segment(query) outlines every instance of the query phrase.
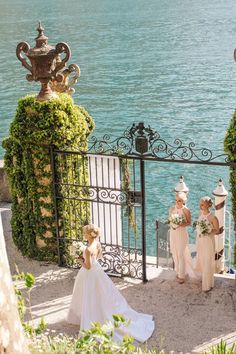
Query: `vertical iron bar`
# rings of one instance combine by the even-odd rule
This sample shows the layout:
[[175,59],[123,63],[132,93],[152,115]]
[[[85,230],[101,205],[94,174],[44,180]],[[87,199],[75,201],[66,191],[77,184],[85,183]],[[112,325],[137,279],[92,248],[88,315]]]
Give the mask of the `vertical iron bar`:
[[[70,197],[71,193],[70,189],[71,187],[69,181],[69,175],[67,172],[66,177],[66,182],[65,180],[66,189],[66,199],[68,203],[68,211],[69,217],[68,221],[69,223],[69,228],[68,235],[66,234],[64,234],[65,240],[65,242],[68,237],[69,234],[69,238],[73,238],[71,236],[72,225],[71,218],[71,212]],[[72,154],[69,155],[65,154],[66,162],[66,171],[69,171],[71,166],[70,161],[72,164]]]
[[[89,198],[91,198],[90,196],[91,193],[93,196],[93,191],[94,189],[96,193],[96,188],[92,186],[92,178],[91,163],[92,155],[90,155],[89,157],[88,155],[89,169],[89,193],[88,191],[89,195]],[[91,199],[90,204],[90,220],[88,220],[88,223],[90,223],[94,224],[94,204],[92,200],[93,199]]]
[[[88,168],[86,163],[88,162],[88,158],[87,156],[82,154],[80,157],[82,161],[83,173],[81,180],[83,180],[83,182],[81,184],[81,191],[82,199],[86,199],[87,198],[88,190],[87,192],[88,184],[87,182],[86,184],[86,177],[88,177]],[[85,220],[83,220],[83,225],[81,225],[81,235],[82,233],[82,229],[84,225],[84,221],[87,224],[89,224],[88,217],[88,202],[82,200],[82,205],[85,204]],[[78,154],[77,157],[78,159]],[[79,164],[78,165],[79,167]]]
[[140,175],[141,185],[142,205],[141,211],[142,229],[142,263],[143,277],[143,281],[144,283],[147,282],[146,269],[146,223],[145,196],[145,163],[143,159],[141,159],[140,162]]
[[[102,203],[103,207],[103,226],[104,232],[103,230],[104,236],[103,234],[104,238],[104,241],[105,245],[107,243],[106,232],[106,217],[105,219],[106,211],[106,204],[104,203]],[[104,177],[104,161],[107,161],[105,160],[107,159],[103,160],[105,159],[102,157],[101,157],[102,174],[102,188],[105,188]]]
[[[116,245],[118,245],[119,244],[118,239],[118,223],[117,216],[118,218],[117,211],[117,205],[116,203],[113,207],[113,209],[115,212],[115,228],[116,232],[115,230],[116,240]],[[116,180],[116,159],[118,158],[114,158],[113,161],[114,178],[114,189],[118,188],[117,187]],[[116,194],[117,196],[119,192],[115,192]],[[118,197],[117,199],[117,204],[118,202]]]
[[[112,228],[112,210],[110,202],[108,205],[109,209],[109,215],[110,231],[110,244],[113,245],[113,239],[112,235],[113,237]],[[108,190],[110,190],[111,186],[111,183],[110,178],[111,180],[110,173],[111,173],[110,168],[110,160],[108,156],[107,160],[107,164],[108,178],[108,186],[107,184]],[[109,193],[108,191],[108,196],[109,194]],[[112,166],[111,167],[112,169]]]
[[[59,179],[61,186],[61,190],[63,191],[61,200],[62,202],[62,209],[64,212],[65,208],[66,189],[66,187],[64,184],[63,170],[65,170],[64,161],[65,156],[63,152],[58,152],[60,153],[57,153],[58,162],[57,169],[54,171],[57,171],[57,175],[59,175]],[[61,222],[63,229],[63,244],[65,241],[66,230],[65,225],[65,220],[63,216],[63,214],[61,218]],[[61,239],[60,233],[59,236]]]
[[[135,226],[134,235],[134,240],[135,256],[135,261],[137,261],[137,255],[136,251],[138,246],[137,245],[137,237],[138,233],[137,226],[138,228],[137,223],[137,215],[136,208],[137,207],[133,206],[134,210],[134,215],[135,223],[134,228]],[[136,161],[134,160],[132,160],[133,168],[133,187],[134,195],[135,197],[136,187],[136,177],[135,173],[136,173],[135,169],[135,165]]]
[[156,231],[156,268],[160,267],[159,266],[159,235],[158,231],[159,227],[159,221],[156,220],[156,229],[155,227]]
[[[77,159],[78,155],[74,155],[72,166],[72,179],[73,187],[72,185],[73,196],[74,196],[76,195],[75,191],[76,177],[77,173],[76,169],[77,165]],[[73,226],[75,226],[75,231],[76,235],[75,238],[77,239],[78,232],[77,227],[77,205],[75,197],[74,197],[73,201]]]
[[59,237],[60,237],[59,232],[59,228],[58,211],[57,198],[56,179],[56,170],[55,165],[54,150],[54,146],[52,145],[50,145],[50,158],[52,175],[53,187],[53,193],[54,203],[55,215],[56,233],[57,244],[58,258],[58,263],[60,267],[63,264],[61,255]]
[[100,223],[100,201],[99,199],[100,197],[99,193],[100,189],[99,190],[100,186],[102,190],[102,187],[99,184],[98,174],[97,165],[97,161],[99,157],[98,156],[94,156],[95,160],[95,168],[96,184],[95,184],[97,191],[97,217],[98,223],[97,221],[98,225],[96,226],[100,227],[101,226]]

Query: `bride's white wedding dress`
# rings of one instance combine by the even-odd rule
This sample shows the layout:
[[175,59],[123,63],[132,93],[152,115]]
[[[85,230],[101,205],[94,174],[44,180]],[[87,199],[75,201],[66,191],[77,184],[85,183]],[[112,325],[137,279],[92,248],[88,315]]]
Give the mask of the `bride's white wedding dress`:
[[154,330],[154,322],[151,315],[144,314],[136,312],[130,307],[125,299],[118,290],[112,281],[103,270],[96,259],[92,254],[92,267],[88,270],[83,267],[79,271],[76,278],[71,302],[67,318],[68,323],[80,325],[80,330],[85,330],[90,328],[92,322],[99,322],[102,324],[112,319],[112,314],[122,314],[131,323],[127,326],[123,326],[114,332],[114,339],[120,341],[124,334],[129,334],[136,340],[140,342],[145,342],[152,334]]

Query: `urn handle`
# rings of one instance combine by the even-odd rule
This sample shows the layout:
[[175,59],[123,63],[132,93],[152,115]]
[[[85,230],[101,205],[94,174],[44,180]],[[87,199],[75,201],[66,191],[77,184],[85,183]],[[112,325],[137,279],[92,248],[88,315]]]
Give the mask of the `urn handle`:
[[69,47],[66,43],[62,42],[60,43],[58,43],[55,48],[55,53],[58,55],[62,54],[60,53],[65,53],[65,57],[61,60],[58,61],[55,69],[53,73],[53,75],[58,82],[61,82],[63,79],[63,74],[58,72],[64,68],[68,60],[70,59],[71,55],[71,51]]
[[30,71],[31,74],[28,74],[26,77],[28,81],[32,81],[33,79],[33,70],[31,65],[29,65],[26,59],[22,54],[23,51],[27,56],[27,54],[30,49],[30,45],[26,42],[21,42],[17,45],[16,50],[16,54],[17,58],[21,61],[22,65],[23,66]]

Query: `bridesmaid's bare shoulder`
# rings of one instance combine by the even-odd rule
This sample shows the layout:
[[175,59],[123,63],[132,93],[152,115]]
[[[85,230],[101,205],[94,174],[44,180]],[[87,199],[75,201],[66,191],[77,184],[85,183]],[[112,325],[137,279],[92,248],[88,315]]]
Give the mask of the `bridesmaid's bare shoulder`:
[[188,209],[185,205],[183,208],[183,212],[188,215],[192,214],[191,213],[189,209],[189,207]]
[[208,216],[208,220],[211,222],[214,220],[218,220],[214,214],[212,213],[211,212]]

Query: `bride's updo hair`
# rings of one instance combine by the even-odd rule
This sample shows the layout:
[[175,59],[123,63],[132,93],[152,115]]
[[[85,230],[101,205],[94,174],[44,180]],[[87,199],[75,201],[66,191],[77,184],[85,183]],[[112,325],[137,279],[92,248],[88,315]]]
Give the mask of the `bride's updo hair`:
[[187,200],[187,196],[185,192],[177,192],[176,195],[177,196],[181,199],[182,199],[184,206],[186,204]]
[[212,207],[213,203],[212,199],[208,196],[205,196],[201,198],[200,201],[206,202],[209,208]]
[[83,227],[83,230],[84,234],[88,234],[92,237],[95,238],[99,236],[100,236],[101,232],[100,228],[96,226],[93,224],[88,224]]

